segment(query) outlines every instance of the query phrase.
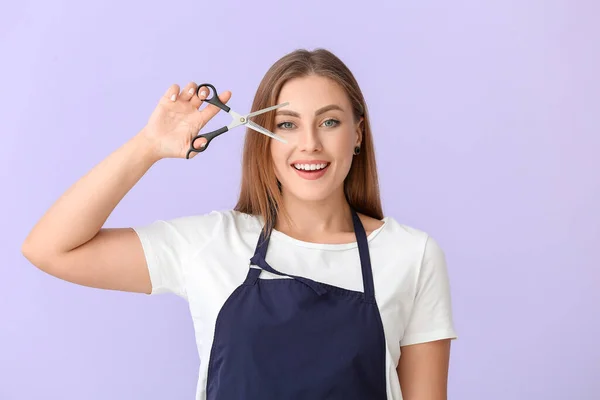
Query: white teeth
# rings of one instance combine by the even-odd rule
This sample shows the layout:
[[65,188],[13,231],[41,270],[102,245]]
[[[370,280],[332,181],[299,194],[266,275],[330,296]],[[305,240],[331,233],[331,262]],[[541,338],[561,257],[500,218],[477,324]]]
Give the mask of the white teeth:
[[324,163],[320,164],[294,164],[294,167],[299,170],[304,170],[308,171],[319,170],[325,168],[327,165],[327,163]]

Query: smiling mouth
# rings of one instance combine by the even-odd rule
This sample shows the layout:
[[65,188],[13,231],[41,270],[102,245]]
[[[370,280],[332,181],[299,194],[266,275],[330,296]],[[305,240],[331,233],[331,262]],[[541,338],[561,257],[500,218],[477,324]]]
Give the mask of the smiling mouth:
[[299,177],[310,181],[319,179],[324,176],[327,171],[330,164],[329,162],[316,162],[311,163],[294,163],[290,166],[295,170]]
[[300,163],[292,164],[292,167],[299,171],[308,172],[319,171],[325,169],[329,166],[330,163],[326,162],[322,163],[320,163],[306,164]]

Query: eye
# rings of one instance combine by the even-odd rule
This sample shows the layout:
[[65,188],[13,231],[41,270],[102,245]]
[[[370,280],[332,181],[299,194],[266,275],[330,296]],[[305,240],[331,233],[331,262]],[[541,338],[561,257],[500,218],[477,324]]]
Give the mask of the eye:
[[337,119],[330,118],[323,122],[323,123],[327,128],[331,128],[335,127],[339,125],[340,121],[336,120]]
[[283,122],[282,122],[278,124],[277,123],[277,128],[282,129],[292,129],[293,125],[295,125],[291,122],[287,121]]

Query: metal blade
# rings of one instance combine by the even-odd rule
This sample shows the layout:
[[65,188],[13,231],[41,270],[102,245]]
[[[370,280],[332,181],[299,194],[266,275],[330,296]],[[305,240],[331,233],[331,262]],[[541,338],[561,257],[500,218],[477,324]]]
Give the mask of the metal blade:
[[254,116],[262,114],[284,106],[289,105],[289,102],[284,102],[286,103],[283,103],[273,106],[260,110],[254,112],[247,115],[246,118],[250,118]]
[[252,121],[248,120],[246,123],[247,126],[252,129],[258,132],[277,140],[283,143],[287,143],[287,141],[281,137],[273,133],[257,124]]

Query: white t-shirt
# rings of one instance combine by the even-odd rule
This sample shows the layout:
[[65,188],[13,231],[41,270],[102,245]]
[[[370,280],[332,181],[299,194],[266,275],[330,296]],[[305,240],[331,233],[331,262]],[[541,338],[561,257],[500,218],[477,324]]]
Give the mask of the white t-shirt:
[[[196,400],[205,400],[209,359],[217,316],[224,303],[234,290],[245,280],[262,226],[262,218],[228,210],[178,218],[167,221],[159,220],[149,225],[135,228],[143,246],[149,269],[152,285],[152,294],[175,293],[188,301],[194,327],[200,363]],[[402,395],[396,370],[402,346],[448,338],[456,338],[452,315],[449,281],[444,253],[433,238],[424,232],[399,223],[391,217],[385,217],[383,225],[368,236],[376,299],[383,323],[387,347],[386,357],[387,395],[389,400],[402,400]],[[363,291],[360,259],[356,242],[344,244],[318,244],[298,240],[273,229],[265,260],[280,272],[309,278],[313,280],[355,291]],[[262,271],[260,279],[291,279]]]

